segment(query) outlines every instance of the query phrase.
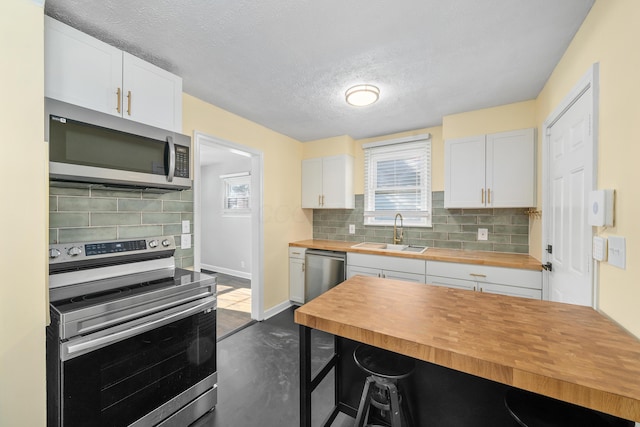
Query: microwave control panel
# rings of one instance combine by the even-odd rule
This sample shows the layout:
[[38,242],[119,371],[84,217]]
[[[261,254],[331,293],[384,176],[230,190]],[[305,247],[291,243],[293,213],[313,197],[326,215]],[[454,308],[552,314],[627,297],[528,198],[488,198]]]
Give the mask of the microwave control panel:
[[189,149],[186,147],[177,146],[175,153],[175,169],[174,176],[177,177],[189,178],[189,165],[190,161],[189,154]]

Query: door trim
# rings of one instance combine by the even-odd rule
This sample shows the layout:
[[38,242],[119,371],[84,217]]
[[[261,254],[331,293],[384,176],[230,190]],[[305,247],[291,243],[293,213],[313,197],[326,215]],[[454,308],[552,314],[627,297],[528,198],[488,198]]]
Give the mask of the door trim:
[[[549,243],[549,237],[551,213],[547,207],[551,206],[550,181],[550,139],[549,130],[578,99],[590,89],[592,109],[591,113],[592,129],[591,141],[592,147],[592,189],[597,188],[597,163],[599,124],[598,110],[599,102],[599,63],[594,63],[573,88],[558,105],[543,123],[542,128],[543,143],[542,162],[542,236],[543,264],[551,260],[545,249]],[[594,309],[598,309],[598,280],[597,263],[594,263],[592,255],[592,245],[589,244],[587,250],[589,256],[588,268],[591,273],[592,305]],[[550,300],[549,272],[543,270],[543,300]],[[593,229],[590,225],[591,235],[593,238]]]
[[[251,155],[251,172],[252,180],[251,185],[253,190],[251,196],[252,209],[251,220],[252,226],[251,249],[251,318],[259,321],[264,320],[264,252],[263,207],[264,155],[262,151],[206,134],[198,131],[194,131],[194,181],[193,185],[194,207],[194,229],[199,233],[202,226],[202,218],[201,213],[202,205],[200,169],[201,147],[206,145],[222,147],[247,153]],[[194,269],[200,272],[201,264],[201,240],[197,233],[194,242]]]

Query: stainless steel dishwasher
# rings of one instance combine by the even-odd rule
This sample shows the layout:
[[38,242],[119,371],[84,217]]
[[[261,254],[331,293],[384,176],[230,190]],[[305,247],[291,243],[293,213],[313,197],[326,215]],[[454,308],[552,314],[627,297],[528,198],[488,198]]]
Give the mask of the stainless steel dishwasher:
[[306,266],[305,273],[305,283],[304,302],[306,303],[338,284],[345,280],[345,273],[346,253],[342,252],[308,249],[305,256],[305,262]]

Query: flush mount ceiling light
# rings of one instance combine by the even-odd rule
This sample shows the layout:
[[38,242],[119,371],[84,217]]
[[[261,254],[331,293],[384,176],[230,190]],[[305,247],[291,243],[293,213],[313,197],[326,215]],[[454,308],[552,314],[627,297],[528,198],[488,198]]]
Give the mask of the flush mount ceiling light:
[[380,92],[376,86],[370,85],[358,85],[352,87],[346,91],[345,95],[347,103],[354,106],[366,106],[372,104],[378,100]]

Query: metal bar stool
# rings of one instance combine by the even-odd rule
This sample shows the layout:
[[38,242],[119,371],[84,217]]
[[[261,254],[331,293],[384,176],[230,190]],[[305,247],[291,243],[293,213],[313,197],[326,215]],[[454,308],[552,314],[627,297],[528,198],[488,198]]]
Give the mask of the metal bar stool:
[[413,427],[411,418],[406,401],[402,399],[398,386],[398,380],[407,377],[413,372],[415,365],[414,359],[375,347],[362,344],[354,350],[353,356],[356,363],[361,369],[371,375],[366,378],[355,422],[355,427],[374,426],[368,423],[370,412],[372,406],[378,409],[382,418],[389,421],[391,427]]
[[512,417],[521,427],[572,427],[576,426],[601,427],[633,427],[636,423],[579,406],[515,388],[510,388],[505,395],[505,406]]

